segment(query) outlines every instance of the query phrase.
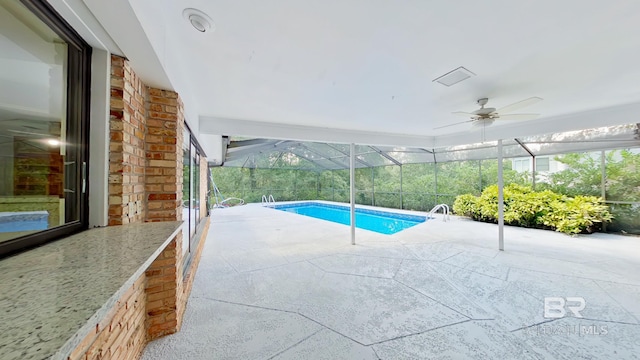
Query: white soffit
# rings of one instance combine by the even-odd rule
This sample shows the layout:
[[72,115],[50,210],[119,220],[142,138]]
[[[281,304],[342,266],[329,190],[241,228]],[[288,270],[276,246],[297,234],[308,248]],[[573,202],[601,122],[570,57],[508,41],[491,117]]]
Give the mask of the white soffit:
[[132,67],[147,85],[158,88],[173,90],[173,87],[166,73],[143,28],[140,24],[128,0],[83,0],[89,9],[119,47],[122,53],[117,55],[124,55],[130,62]]
[[47,0],[50,4],[73,28],[88,44],[95,48],[109,51],[111,53],[122,55],[122,51],[94,16],[82,0]]

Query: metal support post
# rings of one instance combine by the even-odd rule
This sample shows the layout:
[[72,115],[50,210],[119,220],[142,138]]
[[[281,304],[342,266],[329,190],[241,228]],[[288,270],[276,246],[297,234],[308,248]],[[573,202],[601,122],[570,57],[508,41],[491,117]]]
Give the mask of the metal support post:
[[498,214],[499,244],[499,250],[504,251],[504,189],[503,172],[503,151],[502,142],[501,138],[498,142]]
[[[601,153],[601,196],[604,202],[605,200],[606,202],[606,155],[604,150],[602,150]],[[602,231],[606,233],[606,224],[603,220],[602,225]]]
[[355,246],[355,220],[356,222],[355,213],[355,144],[351,142],[350,147],[350,210],[351,240],[351,244]]
[[400,206],[401,204],[400,209],[403,209],[403,168],[402,163],[400,166],[399,164],[400,170]]

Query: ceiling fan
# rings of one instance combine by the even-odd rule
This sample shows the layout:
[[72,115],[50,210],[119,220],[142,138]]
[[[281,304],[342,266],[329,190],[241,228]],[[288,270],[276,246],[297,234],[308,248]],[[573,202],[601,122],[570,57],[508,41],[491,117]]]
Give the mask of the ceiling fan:
[[489,98],[481,98],[476,101],[480,108],[471,112],[464,112],[460,111],[454,112],[451,114],[471,118],[468,120],[434,128],[434,130],[466,123],[471,123],[473,126],[484,127],[491,125],[496,120],[528,120],[536,118],[541,114],[524,113],[516,114],[511,113],[511,112],[524,107],[532,105],[544,99],[537,97],[531,97],[503,107],[499,109],[484,106],[488,103]]

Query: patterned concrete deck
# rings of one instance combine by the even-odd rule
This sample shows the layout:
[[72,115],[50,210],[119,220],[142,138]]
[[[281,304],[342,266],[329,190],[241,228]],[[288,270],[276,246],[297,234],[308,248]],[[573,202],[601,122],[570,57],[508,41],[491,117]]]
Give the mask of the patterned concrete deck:
[[[358,229],[356,246],[349,245],[349,227],[255,205],[213,211],[211,228],[180,333],[149,343],[143,359],[536,359],[638,359],[640,351],[640,239],[602,234],[572,237],[552,232],[508,227],[505,231],[505,252],[497,251],[497,226],[454,217],[446,224],[438,218],[390,236]],[[586,306],[579,317],[545,318],[543,308],[545,296],[585,298]]]

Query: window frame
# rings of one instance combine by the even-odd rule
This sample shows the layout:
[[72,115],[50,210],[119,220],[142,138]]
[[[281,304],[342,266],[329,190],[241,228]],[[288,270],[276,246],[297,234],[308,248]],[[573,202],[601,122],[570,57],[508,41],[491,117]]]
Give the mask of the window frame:
[[[183,197],[184,195],[184,186],[189,186],[189,199],[188,197],[189,209],[187,219],[182,219],[187,225],[187,231],[186,238],[183,232],[183,240],[189,243],[183,255],[183,270],[187,271],[191,263],[193,253],[198,242],[196,238],[198,228],[203,218],[199,215],[200,209],[195,209],[195,204],[200,198],[201,192],[203,191],[201,183],[198,188],[198,194],[193,194],[195,186],[195,181],[194,176],[197,176],[199,182],[200,173],[195,173],[194,169],[197,168],[201,171],[199,162],[200,157],[207,157],[193,132],[185,120],[183,125],[186,131],[183,135],[183,150],[186,146],[189,151],[188,159],[190,164],[189,169],[190,179],[189,184],[183,183]],[[196,215],[193,223],[191,218],[194,214]],[[199,164],[193,164],[197,160]],[[184,204],[185,199],[181,202]],[[198,205],[203,207],[203,204]],[[193,230],[191,227],[193,225]]]
[[21,0],[19,1],[66,42],[68,50],[66,111],[68,128],[67,133],[67,138],[72,145],[79,148],[75,151],[77,168],[75,176],[75,180],[78,185],[78,196],[73,203],[65,206],[77,206],[78,219],[50,229],[4,241],[0,243],[0,258],[6,257],[22,251],[54,241],[66,236],[88,229],[89,189],[88,176],[87,172],[89,168],[89,128],[91,73],[91,60],[92,48],[55,10],[50,4],[43,0]]

